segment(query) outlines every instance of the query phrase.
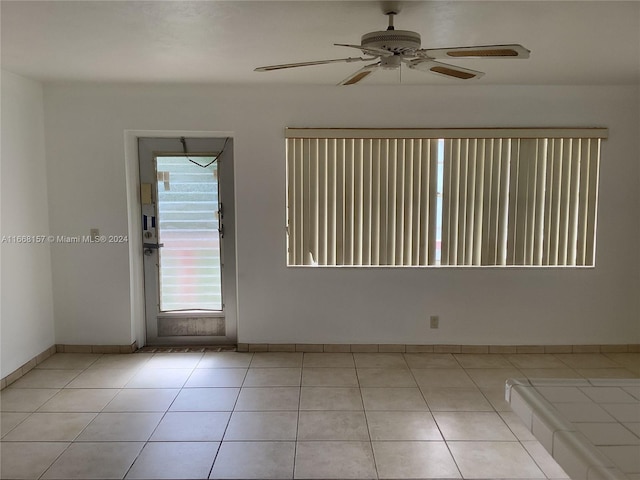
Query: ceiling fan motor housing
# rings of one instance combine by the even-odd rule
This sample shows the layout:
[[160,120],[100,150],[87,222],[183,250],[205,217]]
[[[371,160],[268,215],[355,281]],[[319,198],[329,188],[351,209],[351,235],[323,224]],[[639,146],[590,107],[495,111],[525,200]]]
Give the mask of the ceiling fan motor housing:
[[366,47],[371,47],[383,49],[393,53],[396,55],[413,56],[416,50],[420,49],[421,43],[421,38],[419,34],[413,31],[397,30],[374,31],[366,34],[361,37],[361,46]]

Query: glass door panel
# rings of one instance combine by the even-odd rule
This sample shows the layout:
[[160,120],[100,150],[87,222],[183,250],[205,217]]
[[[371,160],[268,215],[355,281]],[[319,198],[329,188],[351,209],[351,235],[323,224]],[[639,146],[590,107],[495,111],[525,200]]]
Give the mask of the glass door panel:
[[213,157],[199,156],[156,156],[157,184],[158,242],[163,245],[159,250],[159,266],[160,312],[193,311],[200,310],[223,311],[219,222],[218,179],[218,163]]

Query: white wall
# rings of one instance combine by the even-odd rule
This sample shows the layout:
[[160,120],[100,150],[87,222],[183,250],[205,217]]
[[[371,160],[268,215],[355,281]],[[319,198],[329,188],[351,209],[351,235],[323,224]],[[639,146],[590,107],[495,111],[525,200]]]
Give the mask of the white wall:
[[[61,234],[88,234],[91,227],[99,227],[104,234],[127,234],[127,214],[123,133],[126,129],[155,130],[234,131],[236,168],[239,342],[527,344],[598,344],[639,342],[640,234],[638,87],[609,86],[479,86],[445,87],[410,86],[306,87],[103,85],[58,84],[45,87],[48,174],[52,231]],[[284,222],[285,183],[284,130],[286,126],[372,127],[601,126],[610,128],[610,138],[603,145],[596,269],[497,268],[359,269],[286,269]],[[106,246],[54,247],[52,251],[57,342],[61,343],[128,343],[132,338],[127,245]],[[440,330],[428,329],[428,316],[440,314]]]
[[[1,195],[1,236],[26,235],[48,235],[49,231],[44,134],[43,101],[43,89],[40,83],[3,71],[1,77]],[[50,247],[46,242],[42,244],[15,244],[3,242],[1,248],[2,261],[1,276],[1,377],[5,376],[55,343],[54,332]]]

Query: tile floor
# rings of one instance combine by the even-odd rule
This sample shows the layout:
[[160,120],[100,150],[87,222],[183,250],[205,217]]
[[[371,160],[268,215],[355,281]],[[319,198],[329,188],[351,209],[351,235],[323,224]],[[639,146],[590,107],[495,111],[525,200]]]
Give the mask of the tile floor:
[[0,393],[2,418],[1,479],[289,479],[408,479],[449,478],[482,479],[568,479],[504,401],[504,383],[508,377],[549,378],[640,377],[640,354],[529,354],[508,355],[361,353],[264,353],[212,352],[204,353],[139,353],[128,355],[56,354]]
[[638,430],[640,423],[640,379],[552,379],[518,379],[508,382],[508,394],[510,405],[531,431],[573,479],[593,479],[597,472],[608,471],[610,478],[640,479],[640,437]]

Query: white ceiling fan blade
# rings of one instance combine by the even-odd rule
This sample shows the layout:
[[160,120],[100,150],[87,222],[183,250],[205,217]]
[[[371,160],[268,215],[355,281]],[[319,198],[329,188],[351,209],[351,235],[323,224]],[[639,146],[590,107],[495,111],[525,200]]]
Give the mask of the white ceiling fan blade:
[[393,52],[381,48],[371,47],[365,47],[360,45],[340,44],[336,43],[335,46],[343,46],[357,49],[367,54],[384,57],[389,56],[394,56]]
[[261,72],[300,67],[326,64],[333,63],[341,63],[345,62],[348,63],[362,61],[367,61],[372,60],[372,58],[352,57],[347,58],[313,61],[293,63],[276,65],[272,65],[260,67],[255,68],[254,71]]
[[406,63],[409,68],[441,75],[451,78],[455,78],[465,80],[479,78],[485,74],[482,72],[464,68],[427,59],[422,60],[418,59],[419,60],[412,60]]
[[511,44],[507,45],[494,45],[478,46],[458,47],[434,49],[423,49],[416,51],[416,55],[437,59],[446,58],[523,58],[521,59],[529,58],[530,51],[521,45],[517,44]]
[[378,63],[367,65],[354,73],[339,83],[338,85],[352,85],[360,82],[361,81],[380,67],[380,61]]

